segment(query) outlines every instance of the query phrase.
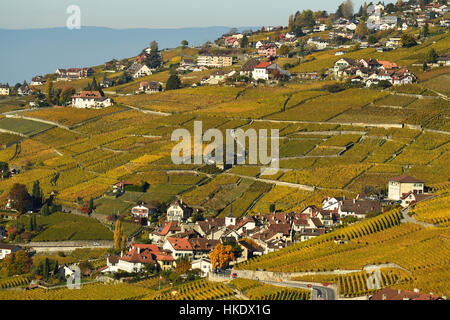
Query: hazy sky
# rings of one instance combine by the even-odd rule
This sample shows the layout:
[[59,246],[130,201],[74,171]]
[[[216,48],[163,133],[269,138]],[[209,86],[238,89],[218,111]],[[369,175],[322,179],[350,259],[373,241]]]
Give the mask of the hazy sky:
[[[267,0],[164,0],[8,0],[0,0],[0,28],[9,29],[41,28],[65,26],[68,16],[65,11],[69,5],[78,5],[81,9],[81,24],[87,26],[102,26],[116,28],[170,28],[220,26],[237,27],[242,26],[277,25],[286,25],[289,14],[305,9],[335,11],[337,7],[342,1],[332,0],[283,0],[279,1]],[[353,0],[355,12],[365,0]]]

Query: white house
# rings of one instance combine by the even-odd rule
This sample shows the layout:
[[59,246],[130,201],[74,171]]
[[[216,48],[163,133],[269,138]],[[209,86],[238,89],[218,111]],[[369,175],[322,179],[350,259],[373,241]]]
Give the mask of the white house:
[[22,249],[21,247],[16,245],[6,244],[0,243],[0,260],[4,259],[6,256],[12,253],[14,253]]
[[184,204],[182,200],[178,200],[171,203],[167,210],[167,221],[172,222],[180,222],[187,219],[192,216],[193,210],[193,209]]
[[72,106],[78,108],[99,108],[108,107],[112,105],[112,99],[108,98],[102,96],[99,91],[82,91],[72,96]]
[[9,95],[10,93],[10,89],[8,85],[0,84],[0,95]]
[[212,269],[212,265],[210,259],[204,257],[193,261],[192,262],[192,269],[197,269],[201,270],[201,277],[206,277],[208,274]]
[[147,65],[138,63],[139,62],[134,62],[136,63],[133,63],[127,71],[127,72],[131,77],[136,78],[147,76],[152,74],[152,72],[150,68]]

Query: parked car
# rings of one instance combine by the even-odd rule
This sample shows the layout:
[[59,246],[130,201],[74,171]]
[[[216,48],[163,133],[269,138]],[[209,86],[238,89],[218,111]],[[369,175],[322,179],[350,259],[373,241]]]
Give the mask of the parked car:
[[233,273],[231,274],[232,278],[237,278],[238,276],[238,274],[237,273]]

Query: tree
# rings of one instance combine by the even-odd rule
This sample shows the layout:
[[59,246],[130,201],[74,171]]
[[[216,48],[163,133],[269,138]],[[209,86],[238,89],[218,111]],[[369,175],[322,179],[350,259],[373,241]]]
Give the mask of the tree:
[[378,40],[375,35],[369,35],[368,39],[368,43],[371,44],[375,44],[379,41]]
[[54,93],[53,86],[53,82],[49,79],[47,79],[46,84],[45,92],[46,96],[46,102],[50,105],[54,104],[53,103]]
[[296,25],[295,24],[292,30],[292,31],[295,35],[296,37],[300,37],[304,36],[304,34],[301,26]]
[[30,272],[32,264],[32,260],[31,259],[24,250],[20,250],[9,254],[1,261],[2,268],[8,276],[20,275],[21,274],[26,274]]
[[294,25],[302,27],[312,27],[315,25],[315,21],[313,11],[311,10],[303,10],[301,14],[299,11],[295,14],[294,21]]
[[272,205],[271,203],[269,209],[270,213],[274,213],[276,209],[276,206],[273,202]]
[[202,213],[201,212],[197,212],[193,214],[191,219],[194,223],[198,221],[204,221],[205,219]]
[[369,29],[368,29],[367,25],[363,19],[357,26],[356,31],[355,29],[355,34],[356,34],[361,37],[365,36],[369,33]]
[[219,268],[223,268],[227,266],[229,262],[234,261],[235,261],[235,257],[234,255],[232,246],[230,246],[224,245],[220,243],[210,252],[209,257],[211,261],[212,267],[214,269]]
[[436,63],[439,56],[434,48],[431,48],[428,52],[426,58],[426,62],[432,63]]
[[223,242],[223,245],[227,246],[231,246],[232,248],[233,253],[235,258],[237,258],[241,257],[243,250],[243,249],[239,244],[239,243],[234,240],[231,240]]
[[192,265],[190,261],[190,260],[185,257],[181,257],[176,260],[176,272],[181,275],[181,274],[185,274],[188,270],[190,270]]
[[42,205],[43,198],[43,194],[42,189],[41,189],[39,180],[38,180],[33,183],[32,193],[31,195],[33,204],[33,208],[40,208]]
[[407,48],[417,45],[417,43],[415,39],[412,35],[407,34],[403,34],[401,37],[401,41],[402,47],[406,47]]
[[279,55],[284,56],[288,55],[290,50],[288,46],[283,44],[279,49]]
[[294,15],[291,14],[289,17],[288,26],[288,32],[292,32],[293,31],[294,23]]
[[9,171],[9,166],[7,162],[0,162],[0,175],[1,179],[3,179],[8,178],[10,174]]
[[243,48],[247,48],[249,43],[248,37],[245,35],[244,35],[241,41],[240,47]]
[[427,71],[427,64],[428,63],[424,62],[422,68],[423,72]]
[[121,222],[118,218],[116,221],[114,235],[114,248],[118,251],[119,251],[123,250],[124,246],[124,240],[123,227]]
[[150,54],[146,57],[145,62],[146,65],[151,69],[155,69],[159,68],[162,64],[162,60],[161,56],[158,51],[151,50]]
[[181,88],[181,81],[178,75],[171,75],[168,80],[166,84],[166,90],[173,90]]
[[9,192],[8,198],[11,202],[12,208],[13,208],[20,212],[24,213],[29,207],[32,201],[30,196],[25,185],[17,183],[15,183],[12,187],[10,193]]
[[157,52],[159,51],[158,44],[156,41],[152,41],[150,45],[150,51],[153,52]]
[[49,207],[47,203],[45,203],[41,208],[40,213],[42,216],[46,216],[50,215],[50,211]]
[[69,102],[71,101],[73,94],[75,94],[75,89],[72,87],[64,87],[61,92],[59,100],[59,104],[61,105],[65,105]]
[[91,212],[95,209],[94,203],[94,199],[91,197],[89,201],[88,207]]
[[182,39],[181,44],[183,48],[187,47],[189,43],[188,42],[187,40],[183,40]]
[[342,8],[341,7],[342,14],[344,18],[349,19],[353,16],[354,9],[353,8],[353,4],[351,0],[347,0],[341,4]]
[[422,29],[422,33],[421,31],[423,37],[427,37],[429,34],[429,28],[428,23],[425,23]]

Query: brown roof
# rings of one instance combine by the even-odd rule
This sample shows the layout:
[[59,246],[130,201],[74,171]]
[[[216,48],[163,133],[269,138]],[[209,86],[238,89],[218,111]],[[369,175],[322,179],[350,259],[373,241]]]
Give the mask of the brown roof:
[[9,244],[0,243],[0,249],[7,250],[21,250],[22,248],[22,247],[17,245]]
[[379,202],[375,200],[357,199],[353,200],[349,199],[351,200],[345,200],[342,202],[341,211],[346,212],[351,212],[357,214],[365,214],[372,213],[381,212],[381,206]]
[[404,290],[399,290],[388,288],[384,288],[378,292],[373,295],[369,300],[437,300],[442,298],[429,294],[422,293]]
[[413,177],[405,175],[402,175],[397,177],[391,178],[388,180],[391,181],[403,183],[424,183],[424,181],[422,181]]
[[241,71],[253,71],[254,67],[260,63],[260,60],[256,59],[250,59],[242,66]]

